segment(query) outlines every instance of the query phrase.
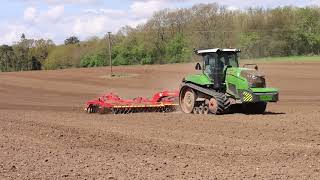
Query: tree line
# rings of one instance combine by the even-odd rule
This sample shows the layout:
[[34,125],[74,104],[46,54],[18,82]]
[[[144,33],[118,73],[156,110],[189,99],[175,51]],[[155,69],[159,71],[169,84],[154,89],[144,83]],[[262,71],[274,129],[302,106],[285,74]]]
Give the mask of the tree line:
[[[196,58],[193,53],[193,48],[208,48],[217,47],[242,49],[242,58],[252,58],[274,56],[309,55],[320,55],[320,7],[280,7],[272,9],[254,8],[243,10],[230,10],[226,7],[215,4],[199,4],[190,8],[176,9],[167,9],[156,12],[147,22],[136,27],[125,26],[111,37],[113,65],[152,64],[177,63],[190,61]],[[74,67],[92,67],[108,65],[109,52],[107,48],[108,43],[107,36],[102,38],[94,37],[81,42],[77,37],[71,37],[65,40],[65,45],[56,45],[50,40],[37,40],[27,39],[23,34],[21,40],[12,46],[4,45],[0,46],[0,71],[13,71],[47,69],[56,69]]]

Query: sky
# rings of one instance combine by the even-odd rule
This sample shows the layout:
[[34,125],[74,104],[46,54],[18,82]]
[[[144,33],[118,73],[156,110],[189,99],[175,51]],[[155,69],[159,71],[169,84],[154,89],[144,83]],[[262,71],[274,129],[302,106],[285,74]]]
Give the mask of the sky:
[[249,7],[259,7],[270,8],[282,6],[296,6],[301,7],[313,5],[320,5],[320,0],[225,0],[221,1],[217,0],[2,0],[0,8],[0,44],[8,44],[10,45],[19,40],[22,33],[28,38],[40,39],[41,38],[53,40],[57,44],[63,43],[64,39],[71,36],[77,36],[81,40],[85,40],[91,37],[96,36],[101,37],[109,31],[115,33],[122,27],[128,25],[134,27],[147,21],[152,16],[154,12],[167,8],[173,9],[191,7],[196,4],[201,3],[216,3],[227,6],[230,10],[239,9],[245,9]]

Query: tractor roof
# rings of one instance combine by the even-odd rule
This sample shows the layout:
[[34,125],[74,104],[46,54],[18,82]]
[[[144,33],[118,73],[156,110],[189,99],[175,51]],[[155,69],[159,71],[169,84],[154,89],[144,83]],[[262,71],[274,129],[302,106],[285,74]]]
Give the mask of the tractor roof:
[[206,49],[198,50],[194,51],[196,52],[196,54],[200,55],[200,54],[215,53],[220,51],[225,52],[239,52],[242,50],[238,49],[226,49],[218,48],[215,48],[211,49]]

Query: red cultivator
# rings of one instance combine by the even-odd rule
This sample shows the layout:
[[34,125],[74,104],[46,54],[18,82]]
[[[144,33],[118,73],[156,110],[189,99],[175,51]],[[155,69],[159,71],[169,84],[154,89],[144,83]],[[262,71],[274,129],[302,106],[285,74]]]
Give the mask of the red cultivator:
[[86,105],[85,111],[89,113],[100,113],[105,114],[103,113],[118,114],[125,114],[141,112],[171,112],[175,111],[178,104],[176,103],[179,95],[179,91],[162,91],[164,92],[159,92],[154,95],[152,99],[142,98],[144,97],[139,97],[132,99],[123,99],[116,95],[112,93],[104,95],[96,100],[88,101]]

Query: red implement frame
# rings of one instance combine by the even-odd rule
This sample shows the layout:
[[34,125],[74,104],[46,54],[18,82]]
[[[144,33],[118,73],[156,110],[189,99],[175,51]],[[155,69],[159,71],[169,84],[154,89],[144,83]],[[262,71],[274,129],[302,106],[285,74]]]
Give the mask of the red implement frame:
[[125,114],[141,112],[171,112],[176,110],[179,93],[178,91],[162,91],[164,92],[159,92],[154,95],[152,99],[142,97],[138,97],[133,99],[121,99],[118,95],[111,93],[104,95],[99,98],[95,100],[88,101],[86,104],[85,111],[89,113],[96,113]]

